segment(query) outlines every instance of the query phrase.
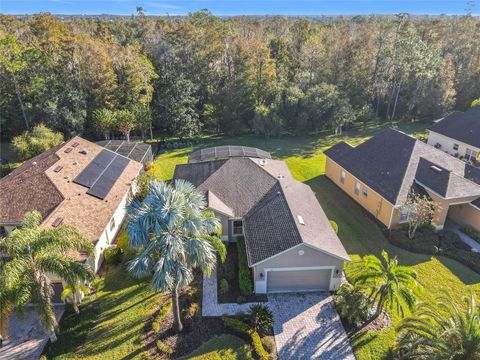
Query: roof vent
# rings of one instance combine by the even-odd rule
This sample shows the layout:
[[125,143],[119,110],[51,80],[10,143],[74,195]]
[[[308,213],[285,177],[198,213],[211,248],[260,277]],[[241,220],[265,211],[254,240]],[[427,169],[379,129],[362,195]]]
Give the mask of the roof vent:
[[435,171],[437,172],[441,172],[442,170],[442,169],[434,165],[431,165],[430,168]]
[[38,162],[34,161],[33,160],[32,165],[37,165],[37,163]]
[[70,148],[66,148],[64,152],[67,153],[69,153],[74,149]]
[[58,227],[63,221],[63,217],[57,217],[53,223],[52,224],[53,227]]
[[267,163],[267,159],[260,159],[259,163],[260,163],[261,166],[265,166]]
[[60,172],[62,170],[63,166],[60,165],[56,167],[53,171],[56,173]]
[[277,178],[280,179],[284,179],[285,176],[283,175],[278,175]]
[[89,152],[87,148],[83,148],[80,152],[80,153],[85,155],[89,153],[87,152]]
[[80,144],[78,142],[74,142],[76,143],[72,144],[73,149],[74,148],[78,146]]
[[297,217],[299,222],[301,225],[305,225],[305,224],[304,220],[302,216],[298,215]]

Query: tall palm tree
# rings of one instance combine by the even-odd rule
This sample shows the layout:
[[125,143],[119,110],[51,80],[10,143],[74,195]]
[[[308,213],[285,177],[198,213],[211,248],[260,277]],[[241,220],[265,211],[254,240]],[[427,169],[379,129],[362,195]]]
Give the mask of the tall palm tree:
[[52,342],[56,341],[55,330],[57,323],[51,300],[53,293],[51,282],[47,274],[53,274],[68,283],[91,280],[94,276],[87,265],[77,262],[70,254],[76,251],[84,252],[90,255],[93,251],[93,244],[81,235],[78,230],[71,226],[61,225],[55,228],[40,228],[42,217],[38,210],[26,214],[19,228],[13,231],[4,239],[0,240],[0,252],[7,255],[6,260],[0,269],[0,306],[7,305],[7,309],[0,314],[6,316],[14,310],[22,313],[26,304],[31,303],[35,305],[40,321],[49,335]]
[[480,359],[480,312],[473,294],[464,298],[466,305],[465,309],[461,307],[447,294],[438,297],[435,305],[423,303],[418,306],[412,317],[405,318],[398,328],[400,335],[396,342],[395,349],[398,356],[403,359],[419,359],[426,358],[431,359],[476,360]]
[[404,317],[404,303],[412,310],[416,301],[416,297],[422,288],[416,279],[416,273],[412,268],[399,265],[396,257],[392,258],[383,250],[380,258],[373,255],[368,255],[363,258],[363,266],[359,266],[353,274],[353,279],[354,285],[366,289],[371,300],[376,302],[376,309],[372,317],[367,321],[366,325],[372,322],[379,317],[384,310],[396,308],[397,313]]
[[177,180],[174,185],[163,182],[151,181],[148,193],[143,202],[133,200],[127,211],[128,217],[126,229],[129,237],[129,247],[141,251],[137,257],[128,263],[128,270],[134,277],[141,278],[153,274],[152,281],[152,287],[154,291],[171,291],[174,317],[174,324],[178,332],[183,330],[180,314],[178,298],[179,291],[193,280],[192,269],[199,268],[205,273],[209,274],[215,265],[216,258],[213,247],[202,236],[206,234],[213,234],[220,225],[218,219],[209,215],[205,212],[206,204],[203,194],[197,191],[193,185],[185,181]]

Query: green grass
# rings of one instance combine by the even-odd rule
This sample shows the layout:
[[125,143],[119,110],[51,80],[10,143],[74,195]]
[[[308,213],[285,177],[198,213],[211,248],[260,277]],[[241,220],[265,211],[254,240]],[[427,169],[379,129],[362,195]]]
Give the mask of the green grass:
[[186,357],[180,359],[199,360],[253,360],[253,358],[248,347],[244,341],[238,337],[231,335],[222,335],[213,338],[203,344],[197,349]]
[[[203,143],[194,148],[166,151],[156,159],[156,173],[159,178],[167,180],[171,179],[176,164],[187,162],[189,152],[195,149],[208,146],[226,144],[252,146],[271,152],[272,156],[286,161],[294,177],[312,187],[329,218],[337,222],[339,229],[339,236],[353,261],[357,261],[367,254],[378,254],[384,249],[393,255],[398,256],[400,263],[414,268],[424,289],[420,300],[431,303],[444,291],[448,291],[458,301],[470,290],[480,293],[480,275],[474,272],[457,261],[446,258],[416,254],[395,247],[386,240],[381,230],[369,217],[365,216],[360,206],[358,205],[324,176],[325,158],[323,151],[339,141],[346,141],[353,145],[360,144],[382,128],[373,123],[361,130],[347,132],[340,136],[335,136],[325,133],[315,137],[297,137],[266,140],[253,136],[206,138]],[[393,326],[381,331],[365,333],[351,341],[358,359],[379,359],[386,358],[389,350],[397,335],[395,329],[401,319],[397,314],[392,313]],[[425,124],[404,124],[399,126],[401,130],[414,135],[423,135],[425,131]]]
[[60,324],[59,340],[54,345],[49,345],[45,352],[48,359],[99,359],[103,360],[132,359],[143,359],[148,357],[142,342],[142,330],[158,303],[161,295],[152,293],[149,282],[145,281],[141,282],[133,279],[128,275],[122,264],[108,273],[105,278],[97,281],[96,286],[97,292],[89,297],[82,305],[80,317],[69,310],[63,317]]
[[20,166],[22,163],[15,152],[14,151],[10,143],[3,140],[1,141],[0,142],[0,157],[1,157],[9,161],[9,165],[12,170]]

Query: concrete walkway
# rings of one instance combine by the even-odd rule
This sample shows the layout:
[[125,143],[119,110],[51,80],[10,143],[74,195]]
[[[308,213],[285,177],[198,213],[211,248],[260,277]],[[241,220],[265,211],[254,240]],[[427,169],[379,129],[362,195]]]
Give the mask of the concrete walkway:
[[[34,307],[27,307],[25,317],[20,317],[15,314],[11,315],[9,326],[9,339],[3,342],[3,346],[0,350],[0,360],[31,360],[38,359],[42,353],[45,346],[48,341],[48,336],[39,321]],[[64,305],[55,306],[55,312],[58,322],[64,313]]]
[[450,220],[447,220],[445,224],[445,229],[452,231],[458,234],[461,240],[465,243],[472,247],[472,251],[476,252],[480,252],[480,243],[479,243],[464,233],[460,230],[460,225]]
[[217,273],[216,268],[212,271],[210,278],[203,277],[203,288],[202,311],[202,316],[211,316],[216,317],[225,315],[229,315],[231,316],[241,312],[245,313],[250,309],[248,308],[255,303],[243,303],[245,304],[229,303],[219,304],[217,294]]
[[345,359],[354,360],[355,357],[340,319],[334,307],[333,298],[327,293],[292,293],[290,294],[277,294],[269,295],[269,306],[273,313],[275,340],[280,360],[290,360],[325,359],[340,360]]

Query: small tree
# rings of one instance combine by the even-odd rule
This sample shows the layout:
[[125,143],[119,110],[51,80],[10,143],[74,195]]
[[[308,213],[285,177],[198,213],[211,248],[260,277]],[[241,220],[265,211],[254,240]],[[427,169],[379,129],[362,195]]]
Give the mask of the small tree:
[[413,239],[417,230],[419,226],[423,225],[430,224],[433,218],[434,213],[439,209],[439,206],[426,195],[422,195],[413,191],[409,193],[406,201],[403,206],[408,208],[408,217],[407,219],[409,227],[408,230],[408,235],[409,239]]
[[12,144],[15,151],[21,159],[27,159],[37,155],[49,149],[62,143],[64,139],[62,134],[58,132],[54,132],[43,124],[39,124],[32,129],[24,132],[20,135],[13,138]]
[[125,138],[129,143],[130,139],[130,135],[131,131],[135,128],[136,124],[135,119],[135,115],[132,111],[124,109],[125,110],[120,110],[115,113],[115,124],[117,129],[121,132],[122,132],[125,137]]
[[471,104],[471,107],[480,106],[480,98],[473,100]]
[[114,129],[115,125],[115,112],[106,108],[102,108],[94,111],[93,116],[93,124],[96,130],[103,133],[106,141],[111,137],[111,133]]

